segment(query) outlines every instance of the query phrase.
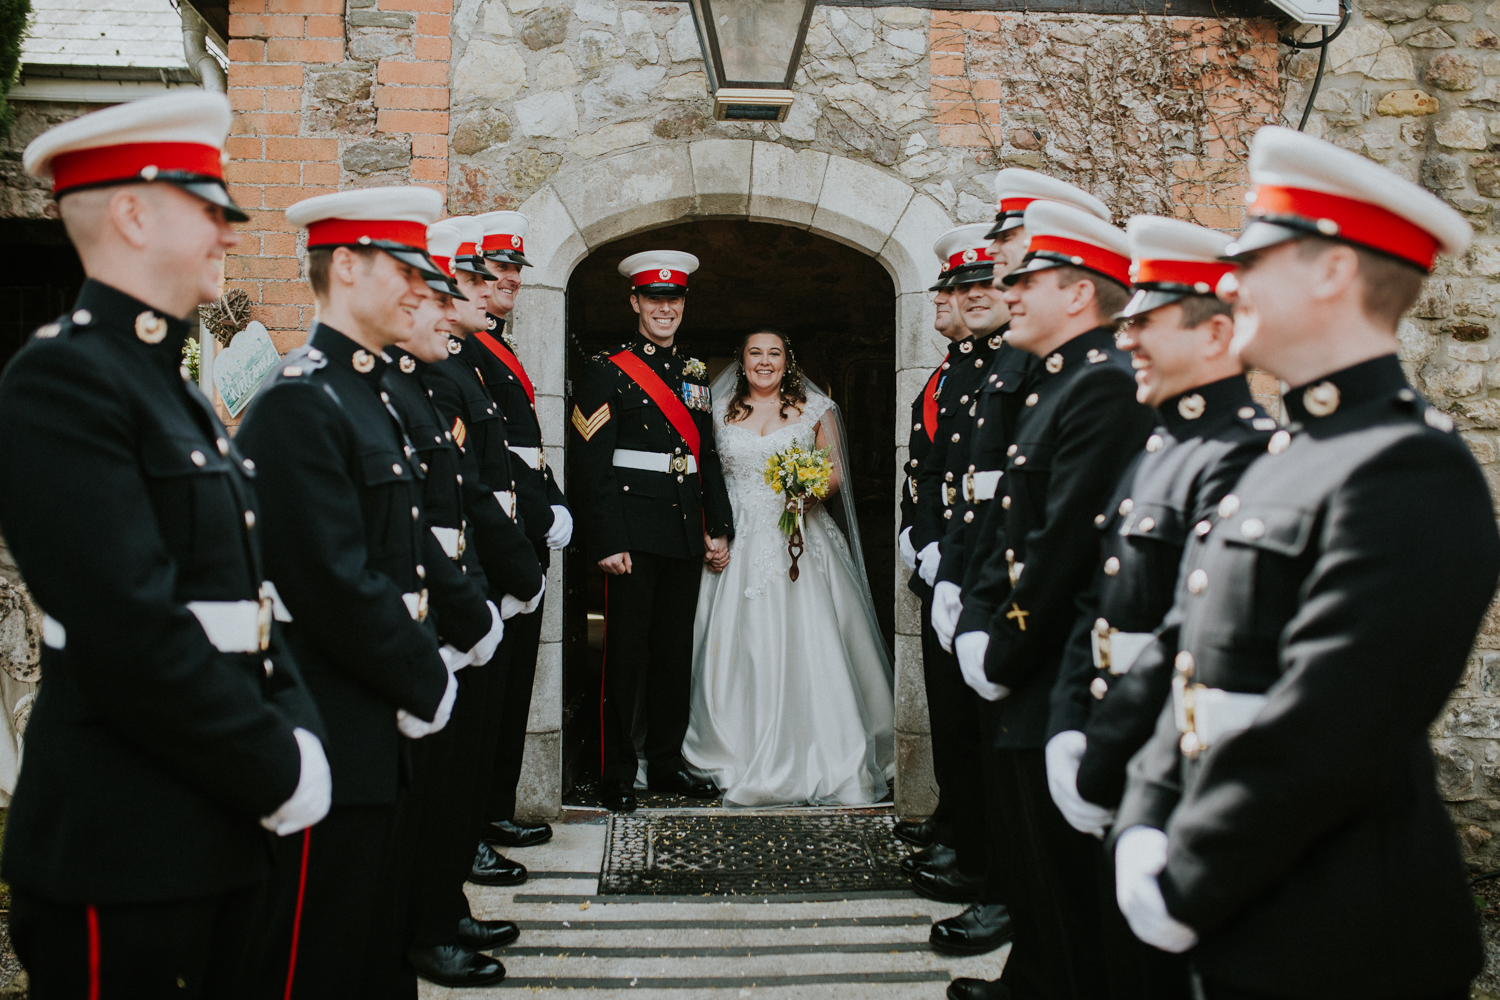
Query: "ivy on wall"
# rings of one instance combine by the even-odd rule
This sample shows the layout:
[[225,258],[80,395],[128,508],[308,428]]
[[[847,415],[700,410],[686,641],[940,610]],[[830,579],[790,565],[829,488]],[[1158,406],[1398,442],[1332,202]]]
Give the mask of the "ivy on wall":
[[6,138],[14,122],[15,112],[5,98],[19,74],[22,42],[31,12],[31,0],[0,0],[0,142]]

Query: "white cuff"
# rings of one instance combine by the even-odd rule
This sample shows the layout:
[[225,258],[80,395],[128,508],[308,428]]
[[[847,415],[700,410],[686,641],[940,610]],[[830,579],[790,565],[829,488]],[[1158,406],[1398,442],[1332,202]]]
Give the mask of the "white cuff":
[[1065,819],[1074,829],[1101,839],[1114,820],[1114,811],[1096,805],[1082,798],[1076,787],[1077,773],[1087,745],[1085,733],[1074,730],[1057,733],[1047,742],[1044,753],[1049,790],[1055,804]]
[[399,731],[408,738],[417,739],[442,731],[449,719],[457,692],[457,683],[455,673],[449,672],[447,679],[447,686],[432,721],[429,723],[401,709],[397,710],[397,722]]
[[571,514],[567,507],[554,504],[551,509],[555,518],[547,533],[545,540],[549,549],[560,550],[568,545],[572,537],[574,522]]
[[930,586],[934,584],[941,559],[938,542],[929,542],[918,555],[919,563],[918,573],[922,580]]
[[326,816],[331,804],[331,771],[321,743],[314,734],[300,727],[293,730],[300,754],[299,779],[291,797],[274,812],[260,820],[262,826],[280,836],[286,836],[314,825]]
[[954,635],[962,609],[961,587],[949,581],[941,581],[935,584],[932,604],[931,623],[937,638],[945,651],[952,653]]
[[1194,930],[1173,917],[1168,913],[1157,876],[1165,868],[1168,838],[1165,832],[1139,824],[1123,832],[1116,842],[1115,849],[1117,902],[1132,931],[1143,942],[1172,953],[1183,953],[1197,944],[1198,936]]
[[535,596],[526,602],[509,594],[503,595],[500,607],[501,618],[506,621],[518,614],[530,614],[535,612],[541,601],[545,591],[545,576],[541,587]]
[[915,571],[917,563],[917,555],[911,540],[912,528],[908,527],[900,532],[898,538],[898,549],[903,563],[909,571]]
[[1007,687],[989,681],[985,672],[985,659],[990,638],[987,632],[973,631],[958,636],[954,641],[954,648],[965,682],[983,698],[988,701],[999,701],[1011,693]]

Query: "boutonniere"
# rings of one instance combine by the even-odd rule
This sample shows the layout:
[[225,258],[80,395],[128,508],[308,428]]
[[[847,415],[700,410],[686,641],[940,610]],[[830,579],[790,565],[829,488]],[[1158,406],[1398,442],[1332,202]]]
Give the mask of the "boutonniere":
[[517,352],[517,343],[507,323],[506,327],[501,333],[501,339],[512,352]]
[[689,358],[684,365],[683,369],[683,373],[685,377],[700,379],[705,378],[707,373],[706,367],[704,363],[698,359],[694,358]]

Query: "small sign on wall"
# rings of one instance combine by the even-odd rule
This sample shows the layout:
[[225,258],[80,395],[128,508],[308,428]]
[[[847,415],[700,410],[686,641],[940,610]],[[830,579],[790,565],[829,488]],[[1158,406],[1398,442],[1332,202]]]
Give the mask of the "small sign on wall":
[[228,347],[220,351],[213,360],[213,380],[230,415],[236,417],[243,411],[267,375],[276,367],[280,359],[264,326],[258,321],[252,321],[232,339]]

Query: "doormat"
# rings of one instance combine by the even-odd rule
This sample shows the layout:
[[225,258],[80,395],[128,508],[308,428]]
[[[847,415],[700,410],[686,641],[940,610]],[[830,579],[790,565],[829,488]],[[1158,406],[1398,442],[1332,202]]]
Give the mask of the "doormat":
[[881,815],[837,813],[806,815],[768,814],[698,814],[611,815],[599,894],[692,895],[746,895],[909,890],[909,882],[897,866],[908,850],[892,835],[894,817],[888,811]]

